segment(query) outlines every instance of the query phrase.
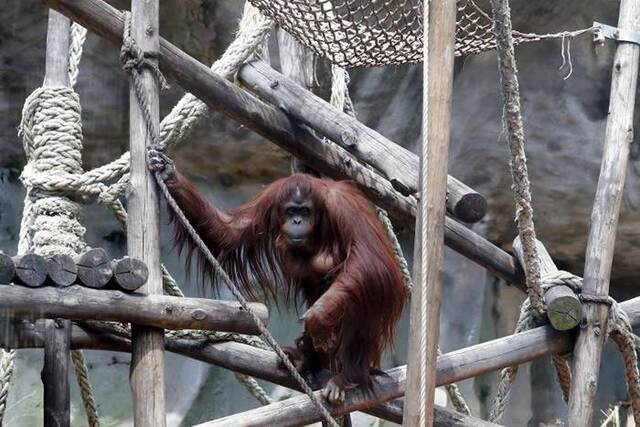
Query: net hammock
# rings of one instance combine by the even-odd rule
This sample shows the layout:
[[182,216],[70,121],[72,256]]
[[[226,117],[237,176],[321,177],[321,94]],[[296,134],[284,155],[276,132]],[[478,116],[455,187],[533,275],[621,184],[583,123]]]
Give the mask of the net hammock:
[[[304,45],[319,55],[338,65],[346,68],[362,66],[378,66],[422,62],[422,22],[423,0],[248,0],[264,14],[272,19]],[[456,40],[456,56],[479,53],[496,48],[492,31],[493,20],[472,0],[458,0]],[[513,31],[514,44],[560,37],[563,33],[542,35]]]

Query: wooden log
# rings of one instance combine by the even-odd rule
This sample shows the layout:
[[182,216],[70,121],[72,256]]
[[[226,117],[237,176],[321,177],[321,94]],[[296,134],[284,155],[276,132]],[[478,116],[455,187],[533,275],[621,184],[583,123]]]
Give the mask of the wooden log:
[[111,261],[103,248],[93,248],[80,255],[76,260],[78,281],[84,286],[96,289],[103,288],[112,280],[113,272]]
[[[401,146],[391,141],[347,114],[335,110],[330,104],[299,85],[296,81],[274,70],[263,61],[255,61],[242,67],[238,74],[240,81],[262,98],[275,105],[300,122],[319,132],[345,148],[359,158],[381,171],[390,181],[395,189],[406,195],[416,193],[418,185],[419,160],[417,156]],[[486,199],[481,195],[452,176],[447,177],[447,208],[450,213],[465,222],[476,222],[483,218],[487,209]]]
[[134,258],[126,257],[113,262],[114,281],[118,288],[123,290],[132,292],[138,289],[146,283],[149,273],[147,266],[140,260]]
[[46,325],[44,341],[44,362],[41,377],[44,387],[43,397],[44,407],[44,427],[62,427],[70,425],[70,386],[69,382],[71,323],[65,320],[50,320],[51,326]]
[[53,286],[62,287],[70,286],[76,282],[78,275],[78,269],[72,257],[65,254],[55,254],[46,259],[47,265],[47,273],[49,281]]
[[[640,45],[629,42],[619,42],[615,53],[611,85],[610,100],[601,168],[591,218],[591,223],[587,245],[582,295],[608,296],[610,275],[620,208],[628,162],[630,146],[633,139],[634,113],[640,54]],[[574,351],[574,361],[568,419],[568,426],[582,426],[591,425],[597,388],[602,350],[606,334],[609,308],[607,304],[587,304],[585,310],[586,324],[581,327]],[[620,5],[618,27],[620,31],[640,32],[640,2],[633,0],[621,0]]]
[[438,2],[424,2],[424,16],[429,16],[429,24],[425,23],[425,46],[424,62],[423,96],[424,110],[429,114],[423,116],[423,121],[420,171],[421,197],[416,229],[415,244],[420,246],[414,261],[414,278],[416,285],[412,291],[408,355],[407,359],[409,371],[404,411],[403,426],[432,426],[435,391],[437,355],[439,340],[440,310],[442,298],[442,285],[444,265],[444,228],[446,205],[447,174],[452,100],[456,15],[457,10],[455,0],[445,0]]
[[[572,289],[567,286],[562,285],[560,286],[555,286],[547,291],[544,295],[544,301],[547,308],[547,316],[552,326],[558,330],[567,330],[572,329],[578,325],[582,318],[582,304]],[[540,272],[542,277],[559,271],[555,265],[550,255],[542,243],[536,239],[537,253],[540,260]],[[519,235],[514,239],[513,246],[513,250],[522,265],[524,256]]]
[[[44,361],[42,373],[44,423],[44,427],[68,427],[70,423],[70,387],[69,380],[71,323],[66,320],[56,319],[45,322],[45,334]],[[69,78],[68,74],[69,64],[70,29],[70,20],[62,15],[55,11],[50,11],[48,23],[44,87],[69,87]],[[47,264],[44,258],[33,255],[24,255],[17,264],[17,275],[21,282],[29,286],[41,286],[47,278]]]
[[15,265],[13,260],[10,256],[0,252],[0,284],[9,284],[14,279],[15,273]]
[[[212,71],[162,38],[160,44],[160,64],[165,75],[174,79],[184,88],[207,103],[211,108],[224,113],[290,152],[319,172],[337,179],[353,179],[373,201],[391,213],[402,224],[412,228],[415,223],[416,201],[395,191],[388,181],[382,180],[371,181],[372,172],[356,164],[347,156],[330,146],[307,130],[297,125],[283,112],[258,100],[246,92],[216,75]],[[513,257],[454,220],[447,218],[445,224],[445,243],[453,249],[490,270],[499,277],[524,289],[522,272],[517,262]],[[81,2],[70,0],[43,0],[44,4],[57,10],[75,20],[94,32],[117,43],[121,43],[123,20],[120,12],[101,0],[86,0]]]
[[[7,310],[7,315],[16,318],[62,318],[76,320],[100,320],[133,323],[167,329],[191,329],[216,330],[252,334],[260,334],[247,312],[237,302],[212,300],[203,298],[183,298],[161,295],[126,294],[120,291],[106,290],[96,290],[75,285],[64,288],[47,287],[39,289],[31,289],[19,286],[3,286],[0,301],[0,310]],[[259,303],[251,303],[251,307],[263,322],[267,323],[268,315],[266,307]]]
[[[131,191],[128,196],[129,217],[127,231],[128,252],[130,256],[141,260],[149,267],[149,280],[138,291],[157,299],[163,292],[162,277],[160,264],[159,197],[154,177],[147,167],[147,149],[153,142],[153,135],[148,134],[149,127],[156,132],[159,128],[159,83],[151,71],[146,67],[137,70],[139,83],[146,99],[142,100],[137,99],[135,85],[130,78],[130,115]],[[133,399],[134,425],[141,427],[166,427],[165,394],[164,331],[160,329],[148,328],[132,322],[132,354],[130,370],[130,381]],[[160,46],[159,27],[159,0],[147,0],[131,2],[131,36],[143,52],[151,56],[146,60],[156,65]],[[145,113],[141,107],[146,104],[148,109],[146,113],[151,123],[145,122]],[[208,316],[206,312],[194,313],[195,317]]]
[[[315,71],[314,56],[312,52],[308,50],[291,35],[281,28],[277,29],[278,52],[280,61],[280,68],[283,74],[288,77],[307,90],[311,91],[314,84],[314,77]],[[292,156],[290,165],[292,173],[304,173],[315,174],[315,171],[296,157]]]
[[21,285],[34,288],[39,287],[44,285],[47,277],[47,270],[46,261],[42,256],[34,254],[27,254],[14,257],[15,271],[14,281]]
[[[498,370],[504,367],[523,363],[552,354],[562,354],[570,351],[573,347],[573,339],[571,333],[557,331],[549,326],[543,326],[521,333],[508,336],[472,346],[442,355],[438,359],[437,383],[441,385],[456,382],[479,375]],[[166,339],[167,350],[198,360],[275,383],[286,387],[295,388],[296,384],[289,376],[287,371],[282,369],[275,353],[235,342],[210,343],[204,340]],[[120,351],[130,351],[129,341],[94,329],[92,324],[90,329],[84,329],[74,326],[72,337],[72,348]],[[19,328],[14,326],[7,334],[0,334],[0,348],[30,348],[42,346],[42,341],[28,324]],[[640,327],[640,296],[621,303],[621,307],[627,314],[633,327]],[[397,420],[397,414],[391,413],[385,419]]]

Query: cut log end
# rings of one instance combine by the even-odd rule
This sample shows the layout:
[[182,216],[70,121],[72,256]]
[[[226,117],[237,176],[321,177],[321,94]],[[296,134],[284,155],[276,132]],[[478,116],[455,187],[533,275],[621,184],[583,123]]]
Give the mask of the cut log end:
[[82,254],[77,261],[78,275],[79,281],[85,286],[92,288],[102,288],[106,286],[113,277],[113,270],[109,259],[103,248],[94,248]]
[[481,195],[477,193],[468,193],[463,196],[454,202],[451,208],[455,217],[464,222],[473,223],[480,221],[486,215],[488,206],[485,198]]
[[5,254],[0,253],[0,284],[9,284],[13,280],[15,273],[15,265],[11,257]]
[[47,271],[46,260],[41,256],[34,254],[27,254],[16,258],[15,263],[16,272],[15,273],[16,280],[19,284],[30,287],[39,287],[45,284],[47,276]]
[[561,331],[572,329],[580,323],[582,315],[582,306],[578,298],[573,294],[555,298],[551,301],[550,301],[547,312],[549,320],[554,329]]
[[74,261],[71,256],[62,254],[56,254],[47,259],[47,273],[52,284],[59,287],[66,287],[72,285],[76,281],[78,273],[78,269]]
[[135,291],[146,283],[149,273],[147,266],[140,260],[133,258],[126,257],[116,262],[114,269],[114,278],[117,286],[127,291]]

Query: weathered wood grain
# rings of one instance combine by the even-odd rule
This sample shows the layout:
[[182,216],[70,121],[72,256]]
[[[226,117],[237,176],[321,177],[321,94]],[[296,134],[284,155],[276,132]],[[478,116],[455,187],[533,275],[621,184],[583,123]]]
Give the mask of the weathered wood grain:
[[[131,164],[131,190],[128,195],[129,214],[127,232],[128,255],[141,260],[148,266],[149,274],[147,282],[138,290],[151,296],[163,293],[161,268],[160,264],[159,199],[157,186],[153,176],[147,167],[147,148],[152,142],[147,130],[149,125],[157,131],[159,127],[159,87],[156,78],[148,68],[137,70],[146,99],[138,101],[132,80],[130,80],[130,142]],[[166,427],[165,392],[164,331],[132,323],[132,341],[133,345],[130,372],[130,381],[133,399],[134,424],[139,427]],[[147,60],[157,64],[160,43],[159,30],[159,0],[131,1],[131,35],[140,49],[151,56]],[[145,101],[148,105],[151,123],[146,123],[141,105]]]
[[[587,245],[582,293],[586,295],[608,296],[609,292],[609,285],[620,207],[628,163],[630,145],[633,139],[634,112],[640,54],[640,45],[619,41],[614,58],[609,107],[602,161],[591,218],[591,223]],[[584,308],[586,323],[580,330],[574,351],[574,365],[569,406],[568,425],[574,427],[591,425],[598,381],[602,349],[606,333],[609,307],[604,304],[587,304]],[[619,30],[636,32],[640,31],[640,2],[633,0],[621,0],[618,25]]]
[[81,254],[76,260],[78,279],[84,286],[97,289],[105,287],[113,278],[113,271],[110,259],[103,248],[93,248]]
[[409,372],[405,399],[403,427],[432,426],[436,377],[437,352],[439,341],[440,309],[442,298],[442,283],[444,267],[444,230],[447,188],[447,174],[452,100],[456,13],[456,0],[445,0],[438,2],[425,2],[425,16],[429,16],[428,35],[425,28],[425,41],[428,40],[428,47],[425,51],[423,65],[423,95],[424,111],[429,111],[423,117],[420,175],[420,191],[421,197],[414,244],[419,247],[414,258],[414,286],[411,298],[411,311],[407,359]]
[[61,287],[69,286],[76,282],[78,275],[78,268],[71,256],[64,254],[55,254],[46,259],[48,282],[54,286]]
[[135,258],[126,257],[113,262],[113,268],[114,274],[113,278],[116,285],[120,288],[126,291],[134,291],[138,289],[146,283],[149,275],[149,271],[146,265],[142,261]]
[[[96,290],[75,285],[63,288],[47,287],[36,289],[10,285],[1,287],[0,310],[6,310],[11,317],[28,318],[62,318],[76,320],[99,320],[132,323],[168,329],[193,329],[214,330],[252,334],[260,333],[247,313],[237,302],[213,300],[204,298],[184,298],[153,294],[146,295],[138,293],[130,294],[115,290]],[[251,307],[263,322],[268,322],[267,307],[259,303],[250,303]]]
[[47,277],[47,268],[46,261],[42,256],[34,254],[27,254],[14,257],[15,271],[15,275],[14,280],[18,283],[22,285],[34,288],[39,287],[44,285]]
[[[278,107],[297,120],[337,143],[360,159],[373,166],[389,179],[395,189],[406,195],[417,192],[419,161],[418,156],[401,146],[391,141],[347,114],[336,110],[327,102],[310,92],[293,79],[279,73],[262,61],[255,61],[242,67],[237,74],[240,81],[263,99]],[[447,176],[447,206],[450,213],[465,222],[476,222],[483,218],[486,213],[487,205],[483,196],[453,177]]]
[[[69,380],[71,323],[66,320],[57,319],[47,321],[45,328],[44,362],[42,371],[44,427],[68,427],[70,423],[70,387]],[[69,66],[70,24],[69,19],[55,11],[49,11],[45,68],[44,87],[69,87],[68,70]],[[41,286],[47,278],[47,264],[44,258],[33,255],[23,255],[16,264],[16,275],[22,283],[28,286]]]
[[[582,318],[582,304],[572,289],[567,286],[554,286],[545,293],[543,297],[547,308],[547,316],[552,326],[557,330],[568,330],[577,326],[580,322]],[[540,260],[540,269],[541,277],[559,271],[545,247],[540,241],[536,240],[537,249],[537,253]],[[513,250],[522,265],[524,256],[522,248],[522,244],[518,235],[513,242]]]
[[15,265],[13,260],[10,256],[0,252],[0,284],[8,284],[12,282],[14,278],[15,274]]

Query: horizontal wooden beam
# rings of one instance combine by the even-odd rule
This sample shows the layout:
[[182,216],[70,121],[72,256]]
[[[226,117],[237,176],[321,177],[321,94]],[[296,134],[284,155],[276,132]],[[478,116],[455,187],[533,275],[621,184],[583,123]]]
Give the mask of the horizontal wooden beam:
[[[63,288],[46,287],[35,289],[12,285],[1,285],[0,290],[0,311],[13,318],[91,320],[126,322],[166,329],[192,329],[213,330],[251,334],[260,333],[247,312],[241,308],[240,303],[199,298],[184,298],[161,295],[126,294],[120,291],[102,290],[81,287],[76,285]],[[267,323],[268,313],[265,304],[251,303],[250,307],[263,322]]]
[[[238,73],[239,80],[247,87],[265,100],[278,107],[298,121],[310,127],[343,147],[360,159],[376,168],[390,181],[395,189],[406,195],[417,193],[418,181],[419,159],[416,155],[360,122],[355,118],[337,110],[324,100],[297,84],[294,80],[279,73],[263,61],[255,61],[242,66]],[[447,207],[450,214],[465,222],[476,222],[482,219],[486,213],[487,207],[486,199],[480,194],[452,176],[447,177]]]
[[[337,179],[353,179],[375,203],[386,209],[401,223],[409,227],[414,227],[416,203],[414,198],[405,196],[395,190],[389,181],[375,178],[372,171],[354,163],[346,151],[317,137],[304,126],[296,124],[289,116],[278,109],[262,102],[252,95],[217,75],[207,67],[165,40],[161,38],[160,55],[160,67],[165,74],[175,80],[184,88],[208,104],[212,109],[220,111],[270,140],[293,154],[305,163],[322,173]],[[499,277],[524,289],[522,272],[517,262],[512,256],[451,218],[445,218],[445,244],[491,271]],[[119,11],[101,0],[43,0],[44,4],[55,9],[96,33],[116,43],[121,43],[123,19]]]
[[[521,333],[500,338],[441,355],[438,359],[437,376],[437,385],[444,385],[498,370],[504,367],[528,362],[537,358],[554,354],[562,354],[571,351],[575,339],[570,332],[560,332],[547,325]],[[211,343],[204,340],[194,340],[167,338],[165,344],[167,350],[198,360],[212,364],[291,388],[296,388],[295,382],[291,379],[287,371],[281,368],[278,358],[273,352],[234,342]],[[123,351],[129,351],[129,341],[94,329],[78,331],[79,327],[75,326],[72,335],[72,348]],[[0,335],[0,347],[9,348],[42,347],[42,340],[29,331],[30,327],[8,328],[9,333]],[[633,327],[640,327],[640,296],[619,304],[628,316]],[[390,392],[390,399],[402,396],[404,390],[400,384],[392,384],[382,376],[378,378]],[[406,367],[399,367],[392,370],[399,381],[403,377],[400,372]],[[389,419],[393,420],[393,414]]]
[[[557,331],[548,325],[521,333],[486,342],[442,355],[437,359],[436,384],[440,386],[500,369],[504,367],[527,362],[545,355],[567,353],[573,346],[573,338],[570,333]],[[210,427],[227,425],[240,426],[273,425],[304,425],[319,421],[321,417],[307,396],[298,396],[248,411],[198,425],[198,427]],[[347,392],[344,403],[330,408],[333,415],[341,415],[366,408],[404,395],[406,383],[406,365],[387,371],[385,376],[380,376],[376,380],[371,394],[360,387]],[[634,327],[640,326],[640,296],[620,305],[627,312]]]

